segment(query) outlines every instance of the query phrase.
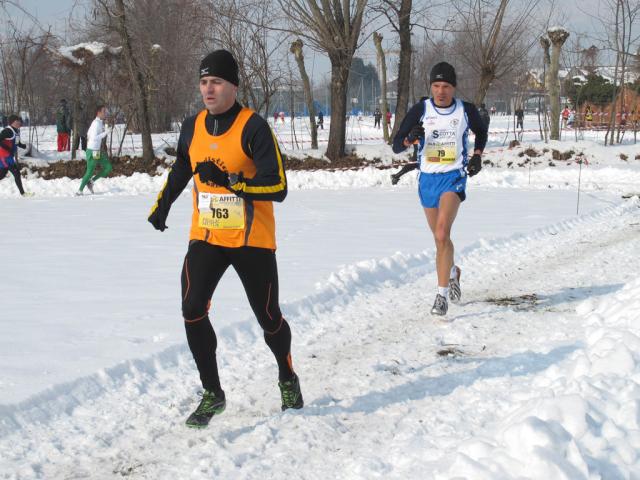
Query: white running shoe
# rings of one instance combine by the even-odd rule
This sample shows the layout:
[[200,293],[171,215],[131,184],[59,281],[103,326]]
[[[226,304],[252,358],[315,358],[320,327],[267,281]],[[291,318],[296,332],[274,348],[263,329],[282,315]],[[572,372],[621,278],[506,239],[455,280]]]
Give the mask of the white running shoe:
[[431,310],[431,314],[434,315],[442,316],[446,315],[448,308],[448,304],[447,299],[443,296],[437,293],[434,304]]
[[454,266],[455,270],[456,270],[456,274],[454,278],[450,278],[449,283],[449,300],[453,303],[459,303],[461,298],[461,291],[460,282],[461,270],[458,266]]

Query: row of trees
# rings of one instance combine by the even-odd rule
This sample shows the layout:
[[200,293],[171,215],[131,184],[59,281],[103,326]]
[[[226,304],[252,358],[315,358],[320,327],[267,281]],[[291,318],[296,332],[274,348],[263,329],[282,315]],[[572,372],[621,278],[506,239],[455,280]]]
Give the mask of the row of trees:
[[[303,84],[308,112],[315,116],[312,76],[307,70],[311,53],[327,57],[330,63],[330,82],[331,127],[326,155],[330,160],[344,156],[349,88],[364,90],[363,72],[373,68],[354,60],[365,44],[377,53],[377,75],[383,99],[387,80],[379,78],[386,69],[396,81],[397,99],[393,131],[385,134],[385,139],[394,134],[410,103],[428,93],[428,72],[432,64],[445,59],[456,66],[459,76],[459,95],[480,104],[491,89],[505,89],[524,96],[526,73],[540,55],[538,39],[547,32],[553,9],[545,0],[453,0],[444,4],[436,0],[160,0],[94,0],[85,19],[70,23],[67,32],[55,34],[24,14],[17,17],[14,2],[0,0],[7,22],[0,46],[4,109],[13,111],[28,110],[33,121],[51,121],[56,101],[63,96],[73,100],[73,104],[104,102],[128,121],[130,128],[142,133],[145,158],[153,157],[152,132],[164,130],[200,108],[195,82],[198,63],[205,53],[215,48],[228,48],[241,64],[239,101],[268,116],[278,92]],[[629,28],[615,35],[623,40],[615,49],[627,56],[634,43]],[[635,20],[635,10],[620,7],[619,21],[629,27]],[[392,52],[399,63],[390,65],[387,53]],[[603,0],[617,5],[638,0]],[[619,69],[629,68],[622,58]],[[22,18],[21,24],[10,18]]]

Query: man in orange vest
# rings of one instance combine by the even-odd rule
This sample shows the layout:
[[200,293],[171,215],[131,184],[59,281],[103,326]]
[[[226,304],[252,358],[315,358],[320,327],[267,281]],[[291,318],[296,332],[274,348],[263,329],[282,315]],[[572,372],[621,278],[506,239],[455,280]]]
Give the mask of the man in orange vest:
[[291,331],[279,308],[273,201],[281,202],[286,198],[287,186],[282,157],[273,133],[265,120],[250,109],[242,107],[236,100],[239,81],[237,61],[227,50],[216,50],[205,57],[200,64],[200,91],[206,109],[183,122],[178,143],[176,160],[148,219],[157,230],[164,231],[171,206],[193,177],[193,210],[188,249],[182,269],[182,309],[188,343],[198,369],[204,390],[202,401],[186,422],[189,427],[205,428],[213,416],[222,412],[226,405],[225,394],[220,384],[216,358],[217,339],[208,314],[212,296],[219,281],[229,266],[234,268],[242,282],[252,309],[264,333],[264,338],[275,357],[278,365],[282,410],[303,408],[303,400],[299,380],[292,367],[291,352]]

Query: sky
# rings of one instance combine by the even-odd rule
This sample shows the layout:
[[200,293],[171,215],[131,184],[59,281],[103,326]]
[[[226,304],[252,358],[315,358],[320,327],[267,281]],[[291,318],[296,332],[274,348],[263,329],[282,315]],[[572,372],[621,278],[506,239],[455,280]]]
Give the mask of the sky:
[[[597,15],[606,9],[607,0],[556,0],[557,8],[557,20],[552,20],[552,25],[561,24],[565,26],[573,33],[593,33],[603,29],[598,20],[589,15]],[[16,0],[20,7],[35,16],[45,27],[51,25],[54,31],[62,32],[71,12],[75,9],[77,16],[82,16],[84,12],[84,6],[91,4],[90,0],[58,0],[54,2],[46,0]],[[322,53],[309,52],[306,56],[306,61],[309,72],[315,81],[321,82],[328,77],[331,67],[328,58]],[[366,63],[376,64],[375,53],[372,40],[367,39],[357,54],[364,58]],[[393,45],[394,34],[390,33],[385,33],[383,43],[386,48],[398,48]],[[392,55],[388,55],[387,59],[390,65],[394,65],[397,60]],[[585,38],[581,43],[597,44],[599,43]],[[542,5],[552,0],[543,0]]]
[[[68,17],[74,6],[82,6],[88,4],[88,0],[57,0],[54,2],[47,0],[17,0],[15,3],[19,4],[22,8],[36,17],[44,24],[50,24],[54,26],[61,26]],[[567,25],[571,31],[582,31],[584,32],[593,31],[597,26],[587,12],[596,15],[599,8],[603,8],[606,4],[606,0],[556,0],[559,5],[558,11],[565,14]]]

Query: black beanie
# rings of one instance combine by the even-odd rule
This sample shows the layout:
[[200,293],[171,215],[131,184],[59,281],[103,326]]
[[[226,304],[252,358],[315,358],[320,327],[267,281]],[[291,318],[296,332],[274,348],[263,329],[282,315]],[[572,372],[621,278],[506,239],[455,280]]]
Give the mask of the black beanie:
[[455,70],[453,66],[446,62],[441,62],[435,65],[434,65],[430,73],[430,83],[439,81],[443,81],[448,83],[455,87],[456,85],[456,74]]
[[239,86],[238,65],[232,54],[226,50],[217,50],[208,54],[200,63],[200,78],[207,76],[215,76],[228,81],[236,86]]

